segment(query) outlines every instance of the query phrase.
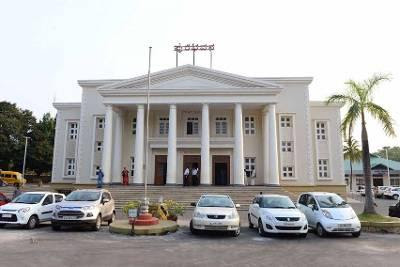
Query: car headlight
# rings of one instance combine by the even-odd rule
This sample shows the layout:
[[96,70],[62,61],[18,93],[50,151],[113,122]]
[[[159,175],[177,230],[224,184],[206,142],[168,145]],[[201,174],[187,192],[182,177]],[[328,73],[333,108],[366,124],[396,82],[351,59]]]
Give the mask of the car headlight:
[[235,219],[239,217],[238,213],[236,211],[232,211],[232,213],[228,215],[227,214],[227,219]]
[[273,221],[274,219],[274,217],[269,215],[267,215],[265,216],[266,220]]
[[327,218],[332,219],[333,219],[333,217],[331,213],[327,210],[323,209],[321,209],[322,214]]
[[17,211],[20,213],[27,213],[30,209],[30,207],[25,207],[27,208],[22,208]]
[[56,205],[55,209],[56,208],[58,210],[62,209],[61,208],[61,206],[60,205]]
[[83,209],[81,210],[86,210],[84,211],[88,210],[92,210],[96,207],[94,206],[85,206],[81,208]]
[[206,216],[207,215],[199,212],[195,212],[194,215],[194,217],[199,218],[205,218]]

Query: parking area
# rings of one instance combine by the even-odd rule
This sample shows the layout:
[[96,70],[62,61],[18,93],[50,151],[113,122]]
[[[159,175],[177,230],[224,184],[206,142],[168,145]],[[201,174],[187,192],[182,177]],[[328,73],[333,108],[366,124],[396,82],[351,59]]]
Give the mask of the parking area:
[[360,238],[353,238],[349,236],[335,236],[322,239],[311,233],[304,239],[286,236],[276,237],[260,237],[255,230],[251,230],[243,227],[241,236],[235,238],[216,234],[197,236],[193,236],[187,227],[182,226],[178,232],[163,236],[138,236],[134,237],[110,234],[106,225],[99,232],[95,232],[72,229],[53,233],[49,225],[44,225],[34,230],[28,230],[13,228],[0,229],[1,246],[0,259],[1,266],[190,266],[256,266],[273,264],[277,266],[352,266],[396,266],[400,258],[400,235],[389,235],[364,233]]

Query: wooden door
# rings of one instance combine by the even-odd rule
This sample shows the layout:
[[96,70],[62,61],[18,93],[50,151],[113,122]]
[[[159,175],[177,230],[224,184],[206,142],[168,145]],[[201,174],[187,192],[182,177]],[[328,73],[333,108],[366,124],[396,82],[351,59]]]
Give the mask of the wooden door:
[[166,184],[167,164],[167,155],[156,155],[155,158],[155,171],[154,184],[157,185],[164,185]]
[[212,159],[213,173],[213,184],[216,185],[229,185],[230,183],[230,156],[222,156],[214,155]]

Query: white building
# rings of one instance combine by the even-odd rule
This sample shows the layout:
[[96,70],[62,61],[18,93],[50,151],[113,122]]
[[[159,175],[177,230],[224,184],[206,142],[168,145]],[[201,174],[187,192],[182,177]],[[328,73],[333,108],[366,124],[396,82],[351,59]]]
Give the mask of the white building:
[[[184,169],[199,167],[201,185],[247,185],[245,173],[253,173],[255,184],[295,186],[322,186],[345,185],[340,128],[340,106],[310,101],[308,87],[313,79],[308,77],[253,78],[190,65],[186,65],[151,74],[150,112],[149,116],[148,179],[149,184],[182,184]],[[124,80],[83,80],[77,81],[82,88],[82,103],[54,103],[57,113],[57,120],[52,177],[52,183],[65,183],[88,184],[96,182],[96,171],[100,166],[105,174],[104,183],[121,183],[121,172],[124,165],[130,172],[130,183],[143,184],[146,170],[146,117],[147,75]]]

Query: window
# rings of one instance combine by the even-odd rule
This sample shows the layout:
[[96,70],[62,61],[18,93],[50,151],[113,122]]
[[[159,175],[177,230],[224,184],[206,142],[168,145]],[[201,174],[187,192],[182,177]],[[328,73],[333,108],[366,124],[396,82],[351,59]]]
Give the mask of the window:
[[216,134],[219,135],[226,135],[227,133],[227,118],[225,117],[217,117],[216,120]]
[[321,178],[325,178],[329,177],[328,168],[328,160],[326,159],[319,159],[318,162],[318,169],[319,177]]
[[56,194],[55,197],[55,202],[58,203],[62,201],[63,200],[63,196],[61,195]]
[[254,135],[255,133],[255,117],[253,116],[246,116],[244,119],[244,125],[245,135]]
[[132,134],[135,135],[136,135],[136,125],[137,119],[135,118],[133,118],[132,125]]
[[78,124],[76,122],[73,122],[69,123],[69,130],[68,128],[69,135],[69,139],[71,140],[75,140],[77,139],[78,131]]
[[111,195],[109,193],[105,192],[104,192],[102,196],[102,200],[106,199],[111,200]]
[[325,140],[326,138],[326,122],[317,122],[316,125],[316,136],[317,140]]
[[132,178],[134,175],[134,167],[135,167],[134,163],[135,163],[134,157],[131,157],[131,172],[130,170]]
[[53,194],[52,196],[51,194],[47,196],[43,201],[42,205],[45,206],[43,205],[48,205],[53,203]]
[[292,127],[292,117],[290,116],[281,116],[280,121],[281,128],[282,127]]
[[189,117],[188,119],[187,117],[186,127],[186,131],[187,135],[198,135],[199,133],[199,121],[197,117]]
[[169,130],[169,118],[163,117],[161,118],[159,118],[159,134],[162,135],[167,135]]
[[65,160],[67,161],[67,176],[74,176],[75,174],[75,159],[69,159]]
[[249,177],[255,176],[256,162],[256,158],[254,157],[245,157],[245,168],[246,176]]
[[102,141],[97,141],[96,144],[96,151],[102,151],[103,143]]
[[291,166],[283,166],[282,171],[283,178],[284,177],[294,177],[294,168]]
[[97,128],[102,129],[105,127],[105,119],[103,118],[98,118],[97,121]]
[[303,194],[299,199],[298,203],[304,205],[305,207],[307,203],[307,199],[308,195],[307,194]]
[[281,151],[284,152],[292,152],[293,150],[293,142],[291,141],[282,141],[281,144]]

